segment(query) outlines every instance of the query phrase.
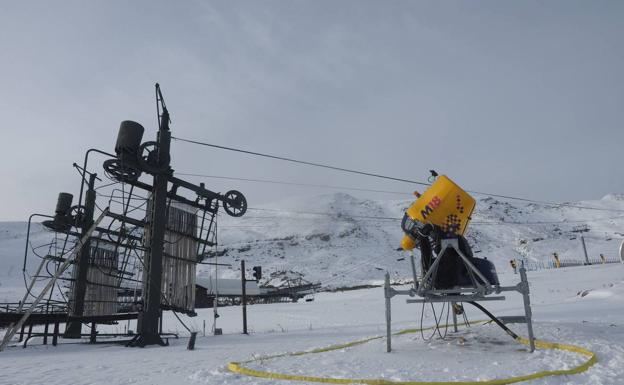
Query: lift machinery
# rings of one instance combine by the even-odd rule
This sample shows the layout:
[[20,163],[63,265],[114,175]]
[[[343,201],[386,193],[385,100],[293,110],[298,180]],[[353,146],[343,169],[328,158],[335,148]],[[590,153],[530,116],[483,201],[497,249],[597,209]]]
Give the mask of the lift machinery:
[[[138,318],[137,332],[123,335],[135,337],[126,346],[165,345],[162,330],[162,310],[170,310],[194,316],[196,264],[215,264],[203,261],[207,247],[216,246],[216,216],[221,207],[229,216],[240,217],[246,213],[247,202],[243,194],[235,190],[219,193],[208,190],[203,183],[195,184],[175,176],[171,163],[170,145],[171,141],[170,118],[159,84],[155,85],[158,122],[158,129],[155,141],[143,141],[144,127],[135,121],[122,121],[113,154],[93,148],[86,151],[83,167],[73,164],[82,177],[77,205],[73,203],[73,194],[60,193],[54,215],[34,214],[29,218],[23,269],[26,286],[25,298],[17,304],[6,304],[0,312],[0,325],[10,326],[0,345],[1,352],[20,329],[20,342],[26,325],[28,329],[27,344],[33,325],[45,324],[44,344],[48,334],[48,324],[54,324],[53,345],[60,335],[59,324],[66,323],[63,338],[82,338],[82,324],[90,323],[91,342],[95,341],[97,323],[108,323]],[[41,225],[51,232],[52,242],[39,245],[30,245],[31,220],[36,216],[47,218]],[[112,182],[97,186],[98,175],[88,170],[88,158],[94,152],[109,158],[103,162],[104,175]],[[28,252],[42,259],[29,285],[26,279]],[[106,205],[96,204],[101,195],[109,199]],[[44,287],[37,295],[34,289]]]

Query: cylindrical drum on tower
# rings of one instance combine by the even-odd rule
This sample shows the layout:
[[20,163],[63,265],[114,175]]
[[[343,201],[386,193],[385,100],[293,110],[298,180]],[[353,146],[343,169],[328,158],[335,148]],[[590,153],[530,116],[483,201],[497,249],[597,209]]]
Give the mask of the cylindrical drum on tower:
[[116,155],[127,154],[137,154],[142,138],[144,131],[144,127],[136,122],[127,120],[121,122],[115,147]]
[[59,193],[56,206],[55,213],[59,215],[64,215],[68,213],[71,207],[73,198],[73,195],[69,193],[64,192],[60,192],[62,193]]

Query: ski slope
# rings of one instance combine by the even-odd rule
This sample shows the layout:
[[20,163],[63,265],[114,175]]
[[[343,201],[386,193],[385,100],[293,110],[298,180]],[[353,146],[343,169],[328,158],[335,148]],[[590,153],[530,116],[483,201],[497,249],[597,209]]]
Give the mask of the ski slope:
[[[171,339],[170,347],[127,348],[115,345],[62,344],[57,347],[46,347],[33,340],[28,348],[13,347],[0,354],[0,384],[160,384],[294,384],[229,373],[226,366],[229,361],[241,361],[264,355],[305,350],[384,334],[384,299],[381,287],[354,291],[317,294],[313,302],[289,303],[248,306],[251,335],[241,335],[240,307],[221,308],[217,327],[223,328],[224,336],[211,336],[212,309],[201,310],[196,318],[182,318],[191,328],[200,332],[194,352],[185,350],[187,338]],[[524,374],[535,371],[568,368],[583,360],[578,355],[556,351],[538,351],[530,354],[495,326],[487,325],[462,329],[459,333],[425,343],[419,333],[393,338],[394,352],[385,354],[385,341],[381,339],[362,345],[327,353],[260,361],[249,364],[251,368],[294,374],[334,377],[381,378],[397,381],[415,380],[448,381],[484,380]],[[541,339],[575,344],[598,353],[598,363],[584,373],[572,376],[554,377],[528,382],[532,384],[624,384],[624,264],[575,267],[529,273],[536,336]],[[406,304],[403,298],[393,298],[393,331],[420,326],[420,305]],[[522,312],[521,295],[509,293],[507,301],[485,304],[496,315],[516,315]],[[169,313],[165,320],[165,330],[187,334],[174,317]],[[503,284],[514,284],[519,276],[504,272],[501,276]],[[484,319],[482,315],[466,305],[470,320]],[[431,312],[425,311],[424,325],[434,324]],[[512,329],[526,336],[525,325],[513,325]],[[110,330],[124,331],[128,324],[111,325]],[[204,320],[207,324],[207,336],[202,335]]]
[[[385,328],[383,288],[317,293],[313,302],[287,303],[248,306],[250,336],[242,335],[240,307],[220,308],[216,327],[223,328],[224,336],[213,336],[214,318],[212,309],[199,309],[197,317],[182,319],[192,330],[200,332],[195,351],[186,351],[188,333],[170,312],[165,314],[164,331],[180,333],[181,339],[171,339],[169,347],[126,348],[113,344],[95,345],[64,343],[57,347],[42,346],[39,338],[33,338],[27,350],[15,346],[0,354],[0,384],[265,384],[280,382],[234,374],[226,369],[229,361],[242,361],[267,355],[307,350],[384,334]],[[225,218],[220,221],[219,262],[231,262],[233,267],[218,270],[221,277],[238,278],[237,262],[244,258],[249,266],[262,265],[266,280],[279,281],[279,271],[295,271],[312,281],[319,280],[328,288],[381,282],[387,269],[396,282],[409,279],[409,266],[404,253],[395,251],[401,235],[398,220],[410,201],[368,201],[340,193],[308,199],[297,199],[259,207],[238,220]],[[495,326],[477,325],[441,339],[424,340],[418,332],[393,338],[394,352],[386,354],[384,339],[333,352],[256,361],[247,365],[254,369],[301,375],[354,378],[381,378],[394,381],[418,380],[445,381],[484,380],[571,367],[583,360],[578,355],[557,351],[540,351],[530,354]],[[534,384],[624,384],[624,264],[612,264],[529,271],[536,336],[540,339],[575,344],[598,353],[598,363],[586,372],[575,376],[551,377],[530,382]],[[584,234],[590,255],[604,254],[613,259],[624,233],[623,202],[621,195],[610,195],[601,200],[574,203],[613,211],[587,210],[571,207],[547,207],[507,202],[490,198],[480,199],[467,235],[476,253],[495,262],[503,285],[519,281],[507,265],[510,258],[523,258],[528,261],[548,260],[554,251],[564,258],[582,259],[579,235]],[[22,268],[26,223],[0,223],[0,301],[18,300],[23,294]],[[420,327],[421,305],[406,304],[403,297],[393,298],[393,330]],[[507,294],[508,301],[485,304],[495,315],[518,315],[523,312],[520,294]],[[137,330],[135,321],[100,327],[99,332]],[[33,226],[33,244],[45,244],[52,235],[37,225]],[[432,309],[424,309],[423,327],[434,324]],[[483,315],[466,306],[470,320],[484,319]],[[31,274],[39,260],[31,255],[26,265]],[[512,325],[515,331],[526,336],[525,325]],[[201,270],[199,275],[212,275],[215,271]]]

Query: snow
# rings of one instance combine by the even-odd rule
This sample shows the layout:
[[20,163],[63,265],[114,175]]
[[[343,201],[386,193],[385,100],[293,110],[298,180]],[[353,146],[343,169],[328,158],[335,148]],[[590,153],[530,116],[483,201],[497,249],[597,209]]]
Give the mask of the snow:
[[[249,335],[242,335],[241,307],[218,308],[220,318],[213,324],[213,309],[199,309],[196,317],[181,316],[184,322],[199,334],[195,351],[186,351],[187,333],[171,312],[165,312],[164,331],[180,333],[181,339],[170,339],[170,347],[127,348],[113,344],[92,345],[63,340],[58,347],[42,346],[40,339],[33,339],[25,350],[15,345],[0,353],[0,384],[210,384],[292,384],[235,374],[227,371],[227,363],[281,353],[308,350],[380,335],[385,333],[383,288],[316,293],[312,302],[248,305]],[[219,268],[220,277],[236,279],[240,277],[236,262],[244,258],[249,266],[262,265],[266,280],[280,281],[270,273],[280,271],[333,287],[382,282],[386,269],[397,283],[409,279],[410,269],[404,253],[394,251],[401,236],[398,221],[366,218],[371,217],[399,218],[410,201],[367,201],[339,193],[310,199],[295,199],[261,207],[238,219],[224,219],[219,222],[221,249],[228,249],[218,262],[233,264],[233,269]],[[247,365],[253,369],[330,377],[385,378],[391,380],[465,380],[501,378],[540,370],[569,368],[585,360],[582,356],[560,351],[538,351],[532,355],[493,325],[474,325],[442,339],[435,338],[428,342],[418,333],[393,337],[393,353],[385,353],[385,339],[331,352],[256,361]],[[535,334],[541,339],[579,345],[598,353],[598,363],[586,372],[575,376],[549,377],[530,384],[624,384],[624,264],[582,266],[529,272]],[[624,215],[617,211],[585,210],[572,207],[546,207],[486,198],[480,200],[467,236],[477,254],[495,262],[502,285],[511,285],[520,281],[507,264],[510,258],[524,258],[528,261],[547,261],[555,251],[563,258],[583,259],[579,235],[584,235],[592,258],[601,253],[613,259],[624,233]],[[25,223],[0,223],[0,301],[19,300],[24,292],[22,273]],[[420,305],[405,303],[405,296],[392,299],[393,331],[420,326]],[[521,295],[509,292],[505,301],[483,303],[496,315],[520,315],[523,311]],[[624,201],[613,198],[573,203],[610,210],[624,210]],[[119,332],[136,329],[136,321],[98,327],[99,332]],[[34,224],[33,244],[44,244],[52,235]],[[486,318],[467,304],[465,310],[472,321]],[[430,309],[425,309],[423,326],[435,323]],[[511,325],[513,330],[526,337],[526,325]],[[39,260],[29,257],[27,268],[32,273]],[[223,329],[223,336],[212,336],[214,326]],[[214,270],[200,270],[200,278],[214,274]]]
[[[227,363],[278,353],[307,350],[384,334],[384,301],[382,288],[351,291],[316,294],[314,302],[251,305],[247,308],[251,335],[241,335],[240,307],[221,308],[218,324],[225,331],[223,336],[211,336],[212,309],[200,309],[197,318],[182,318],[193,329],[200,331],[195,351],[186,351],[186,338],[170,339],[170,347],[127,348],[115,345],[61,344],[57,347],[43,346],[34,342],[26,349],[13,347],[0,354],[0,384],[38,384],[43,377],[48,384],[82,383],[87,384],[272,384],[277,382],[230,373],[226,368]],[[385,353],[385,341],[381,339],[358,346],[333,352],[265,360],[249,364],[252,368],[290,373],[335,377],[381,378],[399,380],[449,380],[490,379],[548,369],[568,368],[582,361],[584,357],[560,351],[541,351],[531,354],[494,326],[486,325],[463,329],[446,340],[423,341],[419,333],[393,337],[393,353]],[[536,336],[541,339],[576,344],[598,353],[598,363],[587,372],[574,376],[554,377],[531,382],[531,384],[624,384],[624,309],[622,302],[624,291],[624,265],[614,264],[601,266],[585,266],[529,272]],[[420,305],[406,304],[403,297],[394,297],[393,302],[393,330],[419,326]],[[498,315],[517,315],[522,313],[521,296],[509,293],[507,301],[487,303],[486,307]],[[186,334],[171,314],[166,314],[165,329]],[[500,277],[505,285],[518,282],[518,275],[503,272]],[[466,306],[470,320],[484,319],[481,314]],[[513,325],[512,330],[526,336],[525,325]],[[434,323],[429,310],[425,315],[425,326]],[[203,320],[208,324],[207,337],[202,334]],[[123,330],[124,324],[112,326],[111,330]]]
[[624,201],[624,194],[609,193],[602,198],[602,200],[609,201],[609,200],[614,201]]
[[[359,199],[344,193],[337,193],[308,198],[294,198],[257,207],[241,218],[221,218],[219,224],[220,249],[225,255],[218,260],[233,264],[231,268],[220,269],[222,276],[229,278],[240,277],[238,262],[241,258],[254,265],[262,265],[267,278],[272,271],[294,271],[302,273],[305,279],[331,288],[378,283],[380,271],[389,271],[394,281],[407,281],[409,277],[409,266],[404,253],[397,250],[402,234],[399,228],[399,220],[412,200],[371,200]],[[604,199],[572,202],[567,206],[546,206],[478,196],[477,207],[467,233],[468,239],[478,257],[485,257],[494,262],[499,272],[511,270],[508,260],[519,259],[534,263],[552,262],[555,251],[562,260],[585,260],[580,236],[584,237],[590,259],[599,259],[600,253],[609,259],[618,259],[618,248],[624,238],[624,201],[616,199]],[[203,266],[198,274],[210,274],[210,270]],[[589,206],[599,210],[588,210],[572,206]]]
[[[359,199],[343,192],[304,198],[295,198],[260,206],[252,206],[245,216],[238,218],[223,216],[219,218],[219,262],[233,265],[219,268],[219,277],[240,280],[240,259],[246,260],[250,277],[252,266],[261,265],[263,269],[262,285],[272,279],[277,283],[281,278],[270,273],[301,274],[303,279],[314,283],[319,282],[326,288],[337,288],[358,285],[378,284],[383,271],[389,271],[394,282],[407,282],[410,278],[409,263],[404,252],[396,251],[402,235],[398,222],[411,200],[373,200]],[[610,259],[618,259],[618,249],[624,238],[624,201],[615,198],[574,202],[569,205],[594,207],[601,210],[589,210],[567,206],[543,206],[530,203],[479,197],[476,209],[466,235],[477,257],[486,257],[495,264],[498,272],[511,271],[509,259],[521,259],[535,263],[553,261],[552,254],[556,251],[561,260],[585,260],[580,237],[584,236],[589,257],[597,260],[601,254]],[[26,223],[0,221],[0,300],[15,296],[23,285],[21,270],[25,239]],[[39,225],[34,224],[33,245],[45,243],[52,235]],[[198,277],[214,276],[214,270],[208,266],[198,266]],[[28,262],[28,272],[34,272],[38,261],[31,253]],[[10,296],[5,289],[15,287]],[[622,194],[609,194],[612,198]]]
[[[0,302],[7,302],[21,300],[24,294],[25,288],[22,270],[24,259],[24,252],[27,227],[27,223],[21,222],[0,222]],[[50,241],[53,236],[38,223],[32,223],[30,242],[35,245],[44,245]],[[40,260],[30,252],[27,261],[27,268],[31,273],[35,272]],[[47,248],[43,247],[36,251],[44,256],[47,251]]]
[[[208,276],[209,277],[201,277],[197,279],[196,284],[205,288],[208,295],[212,295],[216,292],[222,295],[241,295],[242,291],[241,279],[220,279],[216,280],[212,277]],[[256,295],[260,294],[260,290],[256,281],[246,281],[246,293],[249,295]]]

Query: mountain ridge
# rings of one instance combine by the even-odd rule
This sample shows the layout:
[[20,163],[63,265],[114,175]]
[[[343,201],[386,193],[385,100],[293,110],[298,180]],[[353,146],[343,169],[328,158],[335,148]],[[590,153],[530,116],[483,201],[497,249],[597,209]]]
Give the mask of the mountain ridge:
[[[247,214],[240,218],[218,216],[219,242],[207,262],[230,263],[231,267],[219,267],[217,274],[224,278],[240,278],[240,261],[244,259],[249,270],[254,265],[263,266],[264,278],[262,282],[279,279],[279,272],[301,274],[307,281],[320,282],[326,289],[380,283],[385,272],[390,272],[392,279],[399,281],[409,280],[411,274],[408,253],[396,250],[402,236],[400,221],[404,211],[414,200],[378,200],[360,199],[345,193],[333,193],[311,197],[295,198],[250,208]],[[499,273],[511,272],[509,259],[524,259],[530,262],[552,261],[552,253],[557,252],[561,259],[583,259],[583,254],[580,236],[584,237],[590,257],[597,258],[601,253],[610,258],[617,258],[617,249],[624,236],[624,204],[618,197],[624,194],[610,194],[599,200],[575,202],[563,205],[546,205],[487,197],[480,197],[466,234],[476,256],[485,257],[494,262]],[[26,227],[26,222],[0,222],[0,285],[23,284],[21,275]],[[34,224],[32,237],[34,245],[51,236],[38,224]],[[198,276],[215,275],[214,268],[204,265],[198,265]],[[29,258],[28,266],[31,270],[37,258]],[[600,210],[581,209],[577,206],[593,207]]]

